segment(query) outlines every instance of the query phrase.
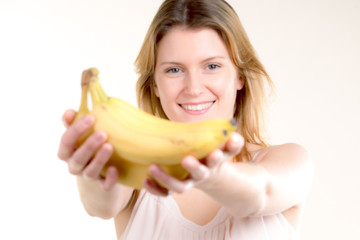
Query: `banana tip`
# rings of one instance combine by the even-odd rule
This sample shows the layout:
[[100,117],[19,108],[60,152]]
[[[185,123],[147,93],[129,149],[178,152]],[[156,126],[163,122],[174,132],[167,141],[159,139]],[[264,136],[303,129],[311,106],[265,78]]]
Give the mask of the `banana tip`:
[[234,118],[230,120],[231,125],[234,127],[238,126],[237,125],[237,123],[236,118]]

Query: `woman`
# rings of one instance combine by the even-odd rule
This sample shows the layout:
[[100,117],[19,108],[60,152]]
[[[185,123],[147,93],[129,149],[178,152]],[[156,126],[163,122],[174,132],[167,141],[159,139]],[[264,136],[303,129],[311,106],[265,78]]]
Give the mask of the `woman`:
[[112,146],[106,142],[106,132],[96,132],[79,148],[75,150],[75,142],[96,120],[90,115],[70,126],[76,112],[70,110],[65,112],[64,119],[66,125],[70,125],[63,135],[59,149],[59,158],[67,162],[70,173],[76,175],[81,199],[87,212],[91,215],[106,219],[114,218],[118,238],[123,239],[297,239],[297,231],[307,193],[311,182],[312,164],[306,151],[299,145],[291,143],[269,147],[264,138],[262,114],[265,97],[265,87],[272,83],[264,68],[258,59],[235,12],[229,4],[221,0],[166,0],[160,8],[149,29],[136,62],[137,71],[140,77],[137,83],[137,95],[140,108],[155,115],[173,121],[188,122],[214,118],[237,118],[238,128],[225,145],[214,151],[205,159],[198,160],[191,156],[185,157],[182,162],[183,167],[189,171],[190,177],[183,181],[172,178],[155,165],[150,166],[149,171],[150,178],[143,180],[144,190],[135,190],[117,183],[118,172],[115,167],[110,167],[104,178],[100,177],[100,171],[112,153]]

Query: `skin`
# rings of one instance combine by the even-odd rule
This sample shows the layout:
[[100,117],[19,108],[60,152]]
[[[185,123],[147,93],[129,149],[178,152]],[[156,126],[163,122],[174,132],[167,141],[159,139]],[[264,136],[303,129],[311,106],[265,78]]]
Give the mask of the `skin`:
[[[254,161],[250,164],[245,162],[234,162],[233,158],[244,147],[244,139],[236,132],[222,147],[214,151],[201,161],[191,156],[185,157],[182,162],[183,167],[189,171],[191,177],[181,182],[168,175],[155,165],[150,166],[149,173],[154,180],[144,179],[144,187],[152,194],[163,196],[171,194],[185,217],[201,226],[212,220],[222,206],[230,212],[229,213],[239,218],[280,213],[297,229],[298,224],[309,187],[313,170],[311,161],[305,149],[299,145],[291,143],[263,148],[253,144],[248,144],[248,149],[252,155],[261,150]],[[165,112],[170,120],[183,122],[196,121],[216,117],[232,118],[236,93],[243,87],[243,81],[239,78],[222,39],[211,29],[192,30],[181,28],[174,28],[162,39],[159,45],[155,72],[156,94],[160,99]],[[81,147],[75,149],[75,142],[95,121],[93,116],[89,115],[74,124],[70,125],[75,115],[74,110],[69,110],[64,113],[63,120],[67,128],[61,139],[58,156],[68,164],[70,173],[76,175],[81,199],[87,212],[91,215],[107,219],[114,218],[118,236],[124,230],[132,210],[125,207],[134,189],[115,183],[118,175],[116,168],[109,168],[104,179],[100,177],[100,171],[113,151],[111,145],[106,142],[106,132],[97,132],[91,135]],[[95,157],[91,158],[97,150]]]
[[[220,118],[231,119],[233,115],[237,91],[242,89],[244,83],[240,78],[227,50],[226,46],[215,31],[207,29],[193,30],[189,30],[179,27],[170,31],[160,42],[157,55],[157,61],[155,71],[155,81],[156,85],[155,90],[156,95],[160,100],[165,113],[170,120],[181,122],[190,122],[203,120],[211,118]],[[225,159],[232,159],[224,155],[223,151],[227,151],[232,155],[239,152],[243,145],[243,140],[239,135],[234,134],[231,144],[238,142],[240,143],[233,148],[229,145],[225,146],[222,150],[218,150],[210,154],[205,165],[200,163],[198,160],[190,156],[184,159],[182,163],[183,167],[192,173],[191,178],[187,181],[179,181],[166,174],[159,168],[155,165],[151,166],[149,170],[151,175],[160,183],[167,188],[165,189],[159,188],[159,185],[149,179],[144,180],[144,186],[151,192],[155,194],[162,194],[168,190],[181,193],[209,177],[212,170],[216,171],[216,169]]]
[[[203,120],[211,118],[219,118],[232,119],[234,112],[234,105],[236,98],[237,91],[242,89],[244,83],[240,78],[227,50],[226,46],[215,31],[211,31],[207,29],[189,31],[179,27],[172,30],[163,38],[159,45],[155,72],[156,94],[160,99],[163,108],[169,119],[173,121],[188,122]],[[202,104],[213,104],[202,111],[189,109],[189,105],[193,108],[197,109],[203,107]]]

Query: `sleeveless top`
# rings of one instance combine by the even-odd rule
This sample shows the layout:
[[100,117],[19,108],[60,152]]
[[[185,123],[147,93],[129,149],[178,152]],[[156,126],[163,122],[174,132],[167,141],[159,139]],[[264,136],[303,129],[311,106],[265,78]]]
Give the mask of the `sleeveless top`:
[[[162,197],[154,195],[142,189],[135,204],[129,221],[124,231],[119,240],[214,240],[301,240],[298,234],[281,213],[273,215],[262,216],[242,218],[237,218],[231,215],[225,208],[221,207],[215,217],[208,223],[204,225],[199,225],[184,217],[176,201],[172,196]],[[260,151],[253,155],[252,161],[256,162],[256,158]]]
[[145,190],[141,190],[132,212],[130,219],[126,228],[119,240],[141,240],[145,239],[154,240],[225,240],[231,239],[242,240],[298,240],[300,239],[297,233],[282,214],[268,215],[270,216],[249,217],[240,219],[231,215],[222,207],[211,221],[205,225],[199,225],[189,220],[183,216],[175,200],[171,196],[163,197],[153,195]]

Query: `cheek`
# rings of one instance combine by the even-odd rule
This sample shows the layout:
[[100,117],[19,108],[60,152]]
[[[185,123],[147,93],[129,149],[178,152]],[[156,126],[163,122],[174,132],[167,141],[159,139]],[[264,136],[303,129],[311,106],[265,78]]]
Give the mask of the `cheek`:
[[160,100],[162,99],[167,99],[173,95],[174,89],[168,81],[159,81],[159,83],[156,88],[155,92],[157,96],[158,98],[159,96]]
[[238,90],[232,85],[227,85],[225,89],[223,91],[222,95],[226,102],[229,106],[234,106],[235,103]]
[[166,114],[170,118],[169,114],[173,111],[174,106],[176,103],[176,98],[178,95],[177,88],[176,84],[172,84],[168,81],[164,82],[159,81],[159,83],[157,87],[156,88],[155,92],[158,98],[159,98],[163,109]]
[[213,93],[224,98],[232,98],[234,94],[235,96],[236,94],[239,86],[238,82],[228,80],[232,78],[227,77],[229,78],[224,78],[219,81],[215,81],[211,83],[211,87],[210,88],[212,89]]

